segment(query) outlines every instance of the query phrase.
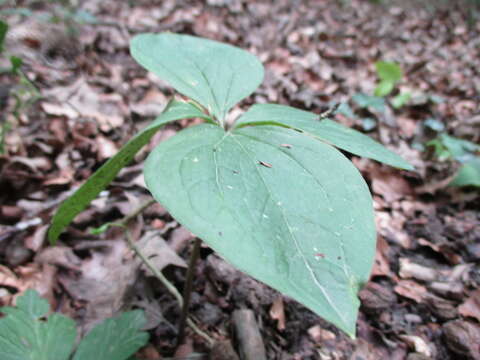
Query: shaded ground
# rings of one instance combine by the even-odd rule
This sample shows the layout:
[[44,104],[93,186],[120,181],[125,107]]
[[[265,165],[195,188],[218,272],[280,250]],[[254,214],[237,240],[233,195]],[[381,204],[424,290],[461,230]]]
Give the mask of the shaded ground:
[[[49,299],[54,308],[76,318],[85,331],[100,319],[132,306],[147,310],[152,341],[142,355],[149,359],[174,355],[178,305],[152,275],[140,268],[125,245],[122,232],[115,228],[100,236],[91,236],[88,229],[125,216],[149,197],[141,173],[143,159],[155,144],[196,120],[170,125],[152,143],[63,235],[60,247],[47,247],[44,237],[51,217],[58,204],[136,132],[161,111],[173,90],[140,68],[128,55],[128,41],[135,33],[165,31],[193,34],[231,43],[254,52],[266,66],[266,78],[261,88],[241,105],[243,109],[253,102],[277,102],[320,113],[339,101],[349,103],[351,112],[344,109],[335,119],[367,133],[409,160],[418,170],[414,173],[401,172],[364,159],[353,159],[371,186],[377,212],[378,252],[371,280],[361,293],[362,305],[358,325],[358,339],[352,340],[292,300],[283,297],[232,268],[203,247],[192,300],[192,312],[202,329],[217,339],[230,339],[235,343],[232,327],[232,311],[245,307],[255,310],[269,359],[452,359],[480,359],[480,267],[480,219],[478,190],[446,187],[457,166],[453,161],[440,162],[425,144],[442,132],[473,142],[480,143],[480,24],[471,10],[453,4],[446,8],[382,6],[363,1],[348,1],[343,5],[334,1],[245,1],[237,0],[104,2],[88,0],[81,7],[102,22],[95,25],[73,25],[78,32],[73,41],[65,37],[67,27],[60,25],[56,30],[16,35],[40,43],[22,50],[27,63],[26,74],[44,97],[13,117],[14,96],[4,95],[4,120],[12,125],[5,138],[5,154],[0,157],[0,305],[10,304],[16,294],[32,286]],[[148,208],[130,229],[148,253],[164,261],[156,264],[181,289],[192,235],[173,220],[159,204]],[[350,98],[359,93],[372,95],[377,81],[374,64],[378,60],[396,61],[405,72],[399,88],[413,93],[410,103],[396,110],[388,104],[383,110],[362,109]],[[209,352],[203,340],[189,332],[190,344],[183,354]],[[2,90],[19,78],[2,74]]]

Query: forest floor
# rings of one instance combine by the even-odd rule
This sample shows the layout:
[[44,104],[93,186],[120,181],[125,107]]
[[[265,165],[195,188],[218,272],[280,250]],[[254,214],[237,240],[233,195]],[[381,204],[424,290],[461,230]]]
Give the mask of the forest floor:
[[[44,235],[59,203],[67,197],[134,134],[161,112],[173,92],[169,86],[144,70],[129,56],[129,38],[138,33],[167,31],[197,35],[236,45],[257,55],[267,69],[264,83],[239,109],[245,109],[254,102],[286,104],[320,114],[337,103],[343,103],[335,119],[374,138],[415,165],[415,172],[400,171],[366,159],[351,157],[367,181],[373,195],[378,234],[376,259],[371,278],[360,294],[361,304],[355,341],[302,306],[234,269],[206,247],[202,247],[194,281],[191,311],[200,328],[216,340],[229,342],[238,350],[232,315],[235,309],[253,309],[269,359],[443,359],[480,359],[480,200],[478,188],[449,186],[459,166],[444,134],[480,144],[480,22],[471,9],[454,5],[436,8],[414,5],[376,5],[367,1],[223,0],[105,1],[85,0],[80,7],[93,23],[59,25],[38,35],[23,34],[25,72],[41,96],[33,102],[35,91],[10,74],[1,74],[3,124],[9,124],[0,158],[0,306],[9,305],[28,288],[35,288],[59,311],[75,318],[82,330],[125,309],[140,308],[146,311],[151,342],[139,355],[145,359],[178,358],[235,359],[225,351],[210,350],[205,340],[188,330],[186,346],[174,346],[180,310],[177,303],[153,275],[134,261],[121,231],[114,228],[94,237],[89,230],[126,216],[150,197],[143,181],[142,162],[154,145],[199,121],[191,119],[166,126],[89,208],[78,216],[55,247],[49,246]],[[181,290],[193,236],[157,204],[146,209],[130,227],[131,232],[168,278]],[[382,101],[372,97],[378,80],[374,63],[381,60],[397,62],[404,74],[395,91],[411,92],[410,101],[395,109],[393,94]],[[38,2],[31,15],[59,13],[64,21],[73,11],[54,3]],[[453,139],[463,155],[478,156],[478,149],[470,149]],[[15,111],[15,94],[22,96],[24,106]],[[23,16],[12,14],[6,19],[14,24]],[[75,30],[74,40],[64,41],[68,30]]]

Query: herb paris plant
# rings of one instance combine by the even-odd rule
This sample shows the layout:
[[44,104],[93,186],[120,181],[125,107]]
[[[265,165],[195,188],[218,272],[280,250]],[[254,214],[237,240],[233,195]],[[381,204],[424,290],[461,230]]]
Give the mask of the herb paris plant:
[[263,66],[253,55],[235,47],[205,39],[184,35],[163,33],[137,35],[131,42],[131,55],[143,66],[171,84],[175,89],[193,100],[189,102],[171,101],[166,110],[148,127],[131,140],[59,208],[49,231],[50,240],[55,241],[63,229],[114,177],[163,124],[180,119],[198,117],[205,119],[206,123],[188,128],[156,147],[146,161],[144,172],[146,183],[153,196],[181,223],[239,269],[302,303],[353,337],[359,304],[357,292],[368,279],[375,251],[375,230],[371,197],[367,185],[356,168],[337,148],[404,169],[413,169],[408,163],[367,136],[317,115],[286,106],[270,104],[256,104],[242,115],[230,129],[225,130],[225,118],[230,108],[253,92],[263,80]]

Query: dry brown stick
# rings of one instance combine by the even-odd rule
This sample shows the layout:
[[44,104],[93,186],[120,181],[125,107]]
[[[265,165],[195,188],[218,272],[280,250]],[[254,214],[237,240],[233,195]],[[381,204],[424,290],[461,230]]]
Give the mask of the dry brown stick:
[[265,348],[253,310],[245,309],[233,311],[233,320],[239,345],[239,348],[242,359],[249,360],[267,360],[266,355]]
[[188,311],[189,307],[194,275],[195,271],[195,265],[199,256],[200,251],[201,241],[199,238],[195,238],[194,243],[187,270],[186,278],[184,287],[183,292],[183,303],[181,317],[179,323],[179,330],[177,340],[177,345],[181,345],[183,342],[185,334],[185,327],[186,321],[188,317]]

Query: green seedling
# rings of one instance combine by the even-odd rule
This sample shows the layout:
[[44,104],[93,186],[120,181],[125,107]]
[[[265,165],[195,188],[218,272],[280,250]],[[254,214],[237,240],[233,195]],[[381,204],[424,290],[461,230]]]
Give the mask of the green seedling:
[[389,95],[393,90],[396,84],[401,80],[402,76],[402,71],[399,65],[392,62],[388,62],[380,61],[375,63],[375,67],[380,81],[377,85],[375,89],[375,96],[383,97]]
[[453,137],[446,134],[440,134],[437,138],[428,142],[427,146],[433,147],[435,156],[441,161],[454,160],[461,164],[453,179],[448,185],[458,187],[469,186],[480,187],[480,145],[473,143],[469,141]]
[[77,331],[73,320],[61,314],[55,313],[49,315],[50,307],[47,301],[43,299],[33,290],[27,290],[24,295],[18,298],[16,307],[6,307],[0,308],[0,312],[7,316],[0,318],[0,359],[5,360],[90,360],[94,359],[111,360],[128,360],[140,348],[146,344],[149,338],[148,333],[140,331],[146,322],[142,311],[136,310],[124,313],[116,317],[108,319],[97,325],[83,338],[73,354]]
[[392,106],[396,109],[398,109],[402,107],[408,103],[411,98],[412,95],[411,92],[405,91],[406,92],[402,92],[393,97],[391,101]]
[[359,305],[357,292],[368,280],[374,258],[376,234],[371,196],[367,185],[357,169],[338,149],[377,160],[402,169],[412,170],[412,166],[369,137],[316,114],[278,104],[255,104],[232,123],[227,120],[229,110],[258,87],[264,76],[263,66],[255,56],[236,47],[197,37],[167,33],[138,35],[131,41],[131,55],[144,67],[168,82],[190,101],[172,100],[161,115],[126,144],[119,152],[90,177],[76,193],[62,204],[53,219],[48,236],[53,244],[72,219],[90,203],[164,124],[181,119],[200,118],[206,122],[181,131],[175,136],[161,143],[150,153],[144,168],[146,184],[154,197],[182,224],[237,268],[300,302],[353,337]]

